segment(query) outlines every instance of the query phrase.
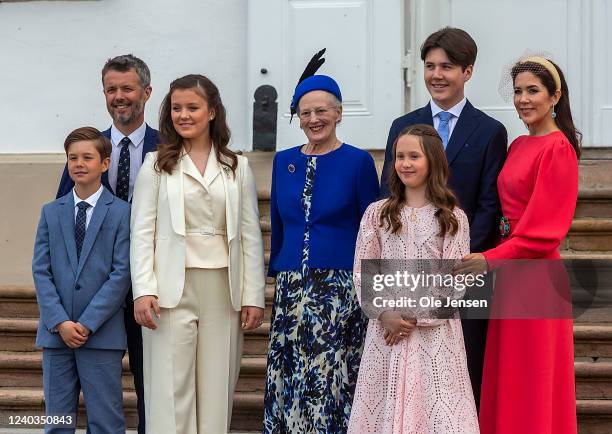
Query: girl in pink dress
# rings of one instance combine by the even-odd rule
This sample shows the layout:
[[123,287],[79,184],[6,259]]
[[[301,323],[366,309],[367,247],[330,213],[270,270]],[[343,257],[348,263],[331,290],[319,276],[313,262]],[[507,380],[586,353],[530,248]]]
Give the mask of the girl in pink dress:
[[[348,431],[355,434],[382,434],[479,433],[478,420],[467,365],[460,319],[411,319],[391,309],[369,322]],[[370,205],[363,216],[357,241],[354,268],[354,277],[357,294],[361,298],[361,259],[459,259],[469,252],[469,229],[466,215],[457,207],[457,200],[447,186],[448,167],[442,143],[436,131],[429,125],[416,125],[407,128],[398,136],[393,149],[395,170],[389,174],[390,197]]]

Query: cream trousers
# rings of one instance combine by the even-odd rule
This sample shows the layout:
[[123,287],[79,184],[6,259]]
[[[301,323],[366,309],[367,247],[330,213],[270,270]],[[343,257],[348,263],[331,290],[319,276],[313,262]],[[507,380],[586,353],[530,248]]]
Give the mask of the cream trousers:
[[242,353],[243,334],[240,325],[240,313],[233,310],[230,299],[227,268],[215,269],[186,269],[184,290],[179,304],[174,308],[161,310],[161,318],[157,320],[157,330],[143,328],[144,386],[147,434],[219,434],[228,432],[231,418],[234,391],[239,372]]

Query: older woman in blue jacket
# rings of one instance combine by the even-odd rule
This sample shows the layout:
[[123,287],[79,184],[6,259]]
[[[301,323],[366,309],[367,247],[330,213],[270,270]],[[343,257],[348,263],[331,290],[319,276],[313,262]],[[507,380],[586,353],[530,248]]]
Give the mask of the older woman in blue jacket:
[[272,230],[269,276],[276,276],[276,287],[270,334],[265,400],[264,433],[345,433],[347,428],[365,332],[365,319],[360,309],[352,281],[354,250],[361,217],[368,205],[377,199],[379,188],[378,179],[373,159],[368,153],[336,139],[336,127],[342,117],[341,94],[338,85],[332,78],[322,75],[313,75],[300,82],[296,88],[292,103],[308,143],[277,153],[274,160],[270,202]]

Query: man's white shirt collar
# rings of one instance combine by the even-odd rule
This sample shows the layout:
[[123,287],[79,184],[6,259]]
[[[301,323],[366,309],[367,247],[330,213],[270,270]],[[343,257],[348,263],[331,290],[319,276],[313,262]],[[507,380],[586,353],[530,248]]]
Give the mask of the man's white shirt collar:
[[[131,133],[128,137],[131,141],[133,145],[137,148],[144,142],[144,138],[146,131],[146,124],[144,121],[143,124]],[[113,123],[111,127],[111,139],[113,146],[118,146],[120,142],[125,136],[122,132],[117,129]]]
[[441,112],[445,111],[452,114],[455,118],[459,118],[460,115],[468,100],[464,97],[459,103],[452,107],[448,110],[444,110],[437,105],[432,99],[430,105],[432,113],[432,118],[434,118]]

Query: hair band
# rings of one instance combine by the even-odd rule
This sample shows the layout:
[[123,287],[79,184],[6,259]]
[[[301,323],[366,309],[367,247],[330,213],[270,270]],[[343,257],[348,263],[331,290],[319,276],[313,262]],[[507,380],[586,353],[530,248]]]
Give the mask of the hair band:
[[529,62],[536,63],[544,67],[551,75],[554,81],[556,86],[556,90],[561,91],[561,81],[560,76],[556,67],[547,59],[543,57],[539,56],[530,56],[520,61],[520,63],[524,63]]

